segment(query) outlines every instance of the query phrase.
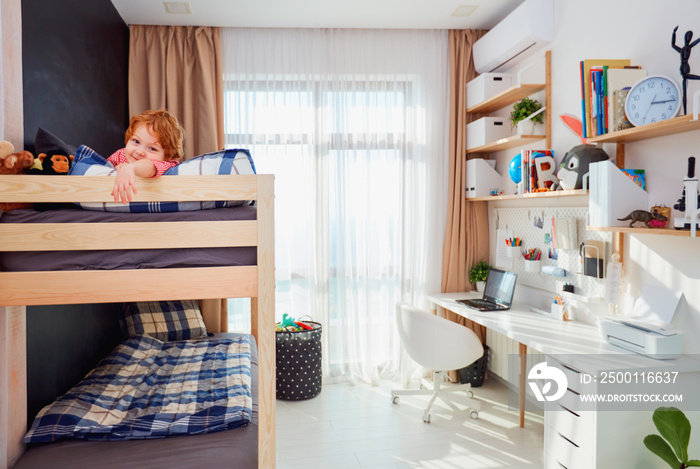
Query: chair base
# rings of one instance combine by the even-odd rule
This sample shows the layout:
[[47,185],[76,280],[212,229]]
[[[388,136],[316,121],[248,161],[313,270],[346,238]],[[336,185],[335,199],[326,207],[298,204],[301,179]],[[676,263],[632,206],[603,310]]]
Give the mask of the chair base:
[[471,410],[470,417],[475,419],[478,418],[478,413],[480,409],[480,403],[473,399],[473,394],[470,383],[463,384],[446,387],[441,387],[442,376],[446,373],[439,371],[433,371],[433,377],[432,388],[430,388],[431,384],[426,380],[421,380],[421,389],[401,390],[391,390],[392,404],[398,404],[399,396],[406,395],[430,395],[432,396],[427,407],[424,411],[423,420],[426,423],[430,423],[431,416],[430,411],[436,399],[440,398],[456,411],[460,411],[454,404],[449,395],[453,393],[461,391],[466,393],[468,406]]

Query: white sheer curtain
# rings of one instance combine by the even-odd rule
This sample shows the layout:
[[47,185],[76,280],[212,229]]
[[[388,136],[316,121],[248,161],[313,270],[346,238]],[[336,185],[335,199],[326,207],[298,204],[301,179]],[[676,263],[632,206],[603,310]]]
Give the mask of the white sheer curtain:
[[224,73],[226,146],[250,149],[259,173],[275,173],[277,321],[284,312],[295,318],[310,317],[323,325],[323,382],[342,380],[376,382],[380,376],[390,376],[398,370],[400,351],[394,320],[394,305],[400,299],[420,306],[426,293],[440,290],[442,247],[446,212],[448,88],[448,55],[447,32],[427,30],[337,30],[233,29],[222,30]]

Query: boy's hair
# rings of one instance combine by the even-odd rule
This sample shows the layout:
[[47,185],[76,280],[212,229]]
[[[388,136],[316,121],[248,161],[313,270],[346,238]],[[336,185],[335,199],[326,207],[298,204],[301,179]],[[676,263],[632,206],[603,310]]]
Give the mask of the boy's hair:
[[137,127],[142,124],[146,125],[147,129],[158,137],[159,143],[164,150],[165,160],[178,159],[183,156],[183,147],[184,131],[174,116],[164,109],[158,110],[149,110],[132,117],[125,136],[125,144],[129,142]]

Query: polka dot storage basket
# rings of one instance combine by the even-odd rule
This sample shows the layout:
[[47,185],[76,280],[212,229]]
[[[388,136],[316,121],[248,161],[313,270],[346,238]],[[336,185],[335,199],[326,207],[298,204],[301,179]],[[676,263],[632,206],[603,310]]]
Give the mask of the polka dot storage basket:
[[322,382],[321,365],[322,350],[321,341],[322,328],[320,323],[309,321],[302,322],[312,328],[308,330],[290,331],[276,331],[276,399],[291,400],[300,400],[312,398],[318,395],[321,391]]

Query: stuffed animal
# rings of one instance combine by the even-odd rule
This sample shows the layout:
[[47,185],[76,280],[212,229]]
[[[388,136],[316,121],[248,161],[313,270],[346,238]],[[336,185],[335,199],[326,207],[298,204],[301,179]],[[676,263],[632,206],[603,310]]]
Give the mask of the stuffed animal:
[[31,174],[58,175],[64,175],[68,174],[74,159],[74,155],[67,155],[63,152],[59,150],[55,150],[47,153],[39,153],[38,158],[41,162],[41,170],[36,169],[32,169]]
[[590,163],[608,160],[610,158],[603,149],[589,144],[582,144],[574,147],[566,153],[561,163],[557,176],[559,183],[555,189],[571,190],[583,188],[583,178],[589,171],[589,167]]
[[[0,174],[5,175],[12,175],[23,174],[34,162],[34,157],[29,151],[14,152],[14,147],[9,141],[0,141]],[[30,208],[33,204],[25,203],[9,203],[0,203],[0,211],[8,211],[21,208]]]

